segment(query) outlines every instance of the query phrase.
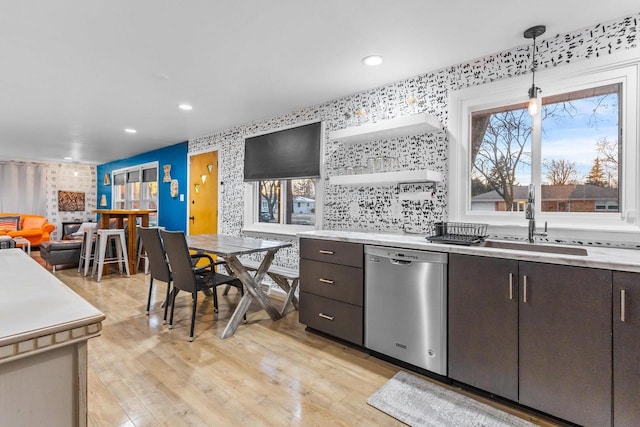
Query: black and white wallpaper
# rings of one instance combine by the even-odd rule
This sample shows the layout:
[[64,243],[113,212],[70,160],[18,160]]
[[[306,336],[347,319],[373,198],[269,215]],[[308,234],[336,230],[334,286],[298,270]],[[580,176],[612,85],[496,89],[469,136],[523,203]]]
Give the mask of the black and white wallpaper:
[[[244,137],[314,120],[323,120],[325,127],[325,135],[323,180],[325,185],[324,214],[321,221],[323,229],[333,229],[422,232],[429,223],[447,218],[447,181],[448,139],[447,132],[449,91],[482,84],[527,73],[531,63],[531,44],[525,44],[512,49],[410,78],[267,120],[248,124],[211,135],[189,140],[189,153],[218,149],[220,157],[221,205],[221,234],[240,235],[243,224],[244,206],[243,159]],[[637,48],[640,41],[640,13],[635,15],[565,34],[558,34],[538,41],[536,57],[539,68],[554,67]],[[436,185],[432,197],[427,200],[400,200],[398,193],[405,190],[396,186],[342,186],[329,184],[329,176],[338,175],[345,166],[365,166],[368,157],[397,157],[397,170],[430,169],[444,173],[444,181]],[[442,130],[422,135],[354,144],[342,144],[325,138],[332,131],[358,125],[363,116],[355,113],[365,109],[369,121],[426,112],[437,117],[443,125]],[[298,247],[294,242],[294,247],[279,252],[274,263],[285,266],[298,266]],[[416,189],[431,191],[431,186]]]

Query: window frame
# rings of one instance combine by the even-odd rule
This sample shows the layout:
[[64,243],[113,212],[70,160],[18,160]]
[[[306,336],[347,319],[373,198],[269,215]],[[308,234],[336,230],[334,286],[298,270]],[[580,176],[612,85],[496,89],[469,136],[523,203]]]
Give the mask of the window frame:
[[[142,186],[144,182],[143,179],[143,170],[156,168],[156,183],[159,189],[158,180],[160,179],[159,170],[159,162],[155,161],[119,169],[114,169],[111,173],[112,197],[111,206],[115,207],[117,203],[124,202],[124,209],[132,209],[132,203],[137,202],[141,207],[144,201],[148,202],[152,199],[144,199],[144,193]],[[139,184],[140,182],[139,196],[137,200],[131,198],[129,183],[127,181],[129,172],[137,171],[139,175]],[[114,177],[120,174],[124,174],[125,181],[124,183],[125,193],[124,200],[119,200]],[[157,220],[160,208],[160,202],[159,193],[156,196],[156,212],[149,218],[153,222],[157,222]],[[147,209],[149,208],[144,208],[140,207],[140,209]],[[156,219],[153,221],[152,216]],[[119,207],[115,209],[120,209]]]
[[[242,140],[267,133],[271,133],[319,122],[321,123],[320,138],[320,177],[315,178],[316,180],[315,192],[316,196],[315,211],[315,225],[297,225],[278,223],[268,223],[260,222],[258,217],[259,197],[259,181],[244,183],[245,194],[244,199],[245,202],[243,224],[242,232],[274,234],[286,236],[294,236],[300,232],[317,230],[322,228],[324,197],[325,156],[324,152],[325,140],[325,122],[316,119],[279,128],[271,129],[267,132],[263,132],[244,136]],[[301,179],[307,177],[293,177],[288,179]],[[281,199],[281,206],[285,201],[283,196]],[[278,181],[284,181],[287,179],[281,179]]]
[[[583,63],[565,65],[536,73],[537,85],[542,88],[542,97],[614,83],[622,83],[620,109],[621,132],[619,136],[622,146],[622,181],[620,185],[620,213],[579,213],[541,212],[541,197],[536,197],[535,211],[538,224],[548,221],[550,228],[566,230],[639,231],[638,214],[640,210],[640,182],[637,170],[640,165],[637,116],[638,112],[638,91],[639,63],[637,57],[630,56],[627,60],[614,62],[610,59],[593,61],[595,65],[585,68]],[[471,112],[525,102],[531,74],[452,92],[450,98],[449,216],[451,221],[481,222],[500,227],[519,229],[528,226],[522,212],[492,212],[471,210],[470,172],[470,144]],[[532,139],[532,164],[541,164],[540,135],[533,134]],[[542,167],[533,169],[532,180],[536,187],[536,195],[540,195]],[[539,124],[541,118],[538,114],[533,125]]]

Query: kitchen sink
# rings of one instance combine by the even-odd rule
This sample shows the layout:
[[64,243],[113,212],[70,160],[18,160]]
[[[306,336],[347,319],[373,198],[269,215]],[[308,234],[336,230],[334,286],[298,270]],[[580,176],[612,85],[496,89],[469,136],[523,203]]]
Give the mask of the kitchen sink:
[[588,256],[586,248],[565,246],[558,246],[542,244],[513,242],[503,241],[488,240],[479,244],[478,246],[490,248],[512,250],[529,251],[560,254],[565,255]]

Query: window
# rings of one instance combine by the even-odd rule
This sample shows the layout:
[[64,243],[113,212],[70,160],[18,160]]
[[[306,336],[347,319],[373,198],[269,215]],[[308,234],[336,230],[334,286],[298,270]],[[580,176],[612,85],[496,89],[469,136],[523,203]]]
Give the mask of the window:
[[523,215],[529,183],[535,185],[536,203],[535,208],[537,221],[548,221],[550,226],[578,229],[638,229],[637,213],[640,199],[640,181],[636,172],[638,159],[637,120],[637,64],[604,66],[586,72],[583,67],[574,64],[543,71],[537,82],[542,89],[540,114],[531,118],[526,109],[526,88],[530,83],[530,75],[466,89],[452,94],[450,116],[453,142],[450,154],[450,220],[485,222],[496,225],[525,225]]
[[[619,171],[620,157],[618,136],[620,132],[619,114],[622,85],[618,83],[543,97],[540,122],[533,124],[524,104],[519,104],[471,112],[471,209],[474,210],[474,200],[493,201],[495,211],[522,210],[518,207],[525,202],[534,169],[540,171],[540,196],[542,212],[612,212],[614,209],[596,209],[596,202],[604,197],[614,200],[616,205],[619,198]],[[541,161],[532,162],[532,144],[539,146]],[[537,126],[540,137],[532,141],[533,126]]]
[[245,143],[244,176],[247,183],[244,223],[243,230],[247,231],[283,234],[294,234],[299,231],[313,229],[318,223],[317,218],[321,218],[322,187],[320,177],[323,130],[321,122],[315,122],[277,131],[267,134],[246,138]]
[[[151,163],[124,169],[113,171],[112,188],[112,205],[114,209],[158,209],[158,192],[157,171],[158,167],[157,163]],[[157,225],[157,212],[150,214],[149,219],[150,225]]]
[[[259,190],[258,199],[259,199],[258,210],[258,221],[262,223],[270,223],[309,226],[315,225],[315,195],[316,179],[296,179],[294,180],[283,180],[259,181],[257,186]],[[301,206],[303,201],[306,206]]]

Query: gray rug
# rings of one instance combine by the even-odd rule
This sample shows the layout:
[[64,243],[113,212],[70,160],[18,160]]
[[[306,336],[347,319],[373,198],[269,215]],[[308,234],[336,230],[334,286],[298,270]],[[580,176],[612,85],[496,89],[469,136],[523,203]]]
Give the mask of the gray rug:
[[396,375],[387,382],[368,399],[367,403],[402,422],[411,426],[471,426],[478,427],[517,426],[534,426],[534,424],[490,406],[479,402],[443,387],[403,371],[399,371]]

